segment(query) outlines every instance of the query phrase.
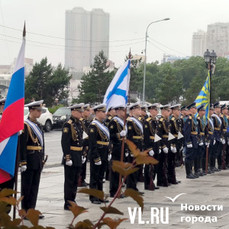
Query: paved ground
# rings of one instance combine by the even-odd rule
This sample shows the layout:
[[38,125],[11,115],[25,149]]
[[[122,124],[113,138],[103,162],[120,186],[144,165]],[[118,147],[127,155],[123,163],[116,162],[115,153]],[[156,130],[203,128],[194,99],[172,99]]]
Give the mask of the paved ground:
[[[115,201],[114,206],[125,213],[122,217],[129,219],[122,223],[119,228],[172,228],[176,229],[183,228],[201,229],[208,228],[220,228],[225,229],[229,228],[229,178],[229,170],[222,171],[193,180],[189,180],[185,179],[184,168],[177,168],[177,178],[181,180],[181,184],[168,187],[161,187],[160,190],[152,191],[145,191],[144,198],[144,211],[142,215],[137,212],[135,221],[133,216],[134,224],[131,224],[131,219],[128,212],[128,207],[131,207],[131,213],[134,214],[134,208],[138,207],[137,203],[129,197]],[[65,229],[71,221],[73,217],[72,213],[63,209],[63,167],[59,166],[61,158],[60,140],[61,132],[54,131],[45,135],[46,139],[46,152],[49,152],[49,160],[42,174],[38,199],[37,208],[45,215],[45,219],[39,221],[41,225],[52,226],[58,229]],[[82,214],[78,220],[89,219],[96,222],[103,212],[98,205],[94,205],[89,202],[87,194],[77,194],[76,202],[80,205],[88,208],[88,213]],[[191,210],[192,205],[200,205],[204,208],[215,206],[222,205],[223,210],[210,211],[186,211],[181,209],[181,204],[187,204]],[[169,208],[168,224],[162,224],[166,219],[165,214],[156,225],[156,218],[151,217],[151,212],[154,213],[160,208],[164,209]],[[174,197],[181,193],[186,193],[179,197],[173,202],[165,197]],[[109,193],[109,183],[107,181],[104,186],[105,193]],[[196,220],[198,216],[199,221],[207,220],[208,223],[199,222],[193,223],[189,220]],[[138,183],[139,190],[143,191],[143,183]],[[115,219],[116,215],[107,215]],[[87,174],[87,181],[89,181],[89,174]],[[218,221],[209,223],[209,220]],[[151,218],[155,220],[153,224]],[[142,225],[140,221],[144,221]]]

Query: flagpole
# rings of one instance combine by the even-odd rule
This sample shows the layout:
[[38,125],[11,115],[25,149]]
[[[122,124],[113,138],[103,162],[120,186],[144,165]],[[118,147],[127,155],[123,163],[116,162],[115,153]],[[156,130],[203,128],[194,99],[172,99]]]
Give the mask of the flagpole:
[[[18,183],[18,174],[19,160],[20,144],[19,133],[18,135],[18,142],[16,156],[15,169],[15,173],[14,177],[15,181],[15,186],[14,190],[15,190],[14,198],[17,199],[17,195]],[[24,21],[23,36],[23,41],[25,41],[26,33],[26,24]],[[16,205],[14,205],[13,210],[13,219],[17,218],[16,217]]]
[[[124,149],[125,143],[125,137],[122,138],[121,153],[121,162],[123,162],[124,158],[124,151],[125,147]],[[124,120],[124,125],[123,129],[124,131],[126,127],[127,115],[127,105],[125,109]],[[123,175],[119,174],[119,186],[121,185],[122,181],[122,176]],[[131,54],[131,50],[130,49],[128,59],[130,60],[132,56]],[[120,197],[121,193],[121,188],[119,194],[118,192],[118,197]],[[128,101],[129,95],[128,93],[127,99],[127,103],[128,105]],[[129,94],[129,91],[128,92]]]

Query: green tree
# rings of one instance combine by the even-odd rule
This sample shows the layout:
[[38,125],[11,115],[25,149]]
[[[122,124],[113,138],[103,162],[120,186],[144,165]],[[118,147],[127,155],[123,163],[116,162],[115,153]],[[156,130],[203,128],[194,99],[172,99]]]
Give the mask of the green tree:
[[158,95],[158,99],[160,103],[165,104],[171,102],[177,103],[179,100],[180,95],[182,95],[182,83],[180,79],[175,75],[175,72],[171,64],[170,63],[166,63],[161,65],[159,74],[160,74],[161,79],[161,83],[159,86]]
[[67,87],[68,87],[71,76],[68,71],[61,66],[61,64],[59,64],[57,68],[53,68],[48,62],[47,58],[43,58],[40,63],[36,63],[33,68],[29,75],[26,79],[25,86],[25,94],[26,102],[28,102],[32,100],[33,99],[38,100],[43,99],[47,106],[51,106],[56,98],[60,101],[68,98],[68,92]]
[[115,71],[108,72],[108,68],[107,63],[107,59],[105,56],[103,51],[101,51],[94,59],[94,63],[91,67],[91,69],[89,73],[83,75],[81,80],[81,84],[79,86],[79,96],[77,100],[79,102],[89,103],[102,102],[106,91],[115,73]]

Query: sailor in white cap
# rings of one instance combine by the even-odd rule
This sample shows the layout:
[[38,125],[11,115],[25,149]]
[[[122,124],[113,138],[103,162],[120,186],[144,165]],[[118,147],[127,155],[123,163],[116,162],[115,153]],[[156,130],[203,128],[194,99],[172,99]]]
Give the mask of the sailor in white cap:
[[[94,189],[103,190],[103,182],[104,172],[105,172],[108,161],[108,150],[110,139],[110,134],[108,129],[103,123],[106,117],[106,104],[102,104],[95,106],[93,109],[95,113],[95,118],[91,123],[89,127],[89,139],[90,161],[90,188]],[[105,200],[100,200],[93,196],[90,196],[90,201],[94,204],[99,204],[102,202],[108,202]]]
[[[41,125],[37,122],[37,118],[39,118],[41,114],[42,108],[43,100],[38,101],[34,101],[30,103],[25,105],[25,106],[29,108],[29,114],[28,119],[25,120],[24,129],[20,137],[20,153],[21,187],[21,194],[24,198],[22,200],[22,208],[26,211],[30,209],[30,208],[35,209],[36,205],[41,173],[44,163],[44,134]],[[42,214],[38,218],[43,218],[44,216]]]
[[168,170],[167,172],[168,166],[168,161],[169,143],[168,139],[169,131],[169,121],[170,109],[170,105],[166,104],[161,106],[161,113],[162,115],[160,119],[159,120],[158,130],[158,134],[162,140],[160,141],[159,158],[158,170],[157,183],[158,186],[162,186],[167,187],[169,186],[168,179]]
[[69,120],[63,125],[61,142],[63,154],[63,158],[62,163],[64,166],[64,179],[65,177],[64,184],[64,210],[70,210],[69,207],[70,205],[68,201],[72,201],[75,202],[78,181],[81,170],[82,161],[83,139],[83,132],[82,125],[80,119],[82,116],[83,108],[83,104],[75,104],[67,108],[71,109],[71,116]]
[[[127,139],[133,142],[137,147],[141,151],[142,151],[143,143],[143,126],[141,121],[139,121],[139,118],[141,114],[141,108],[139,103],[134,103],[129,106],[130,114],[131,112],[132,116],[128,117],[127,122],[127,126],[128,130],[127,135]],[[127,188],[131,188],[137,191],[138,191],[137,187],[138,175],[139,175],[138,170],[137,172],[130,174],[127,178]],[[132,163],[134,159],[132,154],[131,151],[127,159],[129,161],[128,162]],[[140,194],[143,194],[143,192],[140,192]]]

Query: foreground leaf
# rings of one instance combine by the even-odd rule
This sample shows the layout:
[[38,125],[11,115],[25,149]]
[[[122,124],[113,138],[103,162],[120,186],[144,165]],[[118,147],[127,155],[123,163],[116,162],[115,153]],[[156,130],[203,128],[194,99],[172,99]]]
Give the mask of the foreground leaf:
[[115,160],[112,161],[112,165],[114,165],[119,166],[126,169],[132,167],[133,165],[131,163],[123,162]]
[[107,214],[116,214],[123,215],[123,212],[120,211],[116,208],[109,206],[111,207],[99,207]]
[[87,209],[83,207],[79,206],[74,202],[72,201],[67,201],[69,202],[71,206],[69,206],[69,208],[72,212],[75,218],[79,215],[83,213],[87,212]]
[[137,171],[139,168],[135,167],[132,167],[124,168],[120,165],[117,163],[112,165],[112,170],[115,172],[117,172],[123,176],[124,176],[124,177],[129,175]]
[[27,212],[27,215],[26,216],[33,225],[34,226],[38,226],[39,214],[40,216],[41,212],[37,210],[33,209],[29,209]]
[[142,209],[143,212],[144,205],[142,196],[139,194],[139,192],[133,189],[126,189],[124,193],[125,196],[128,196],[134,199]]
[[135,157],[137,157],[140,153],[140,151],[135,144],[131,141],[127,139],[126,138],[126,143],[128,146],[130,150],[134,156]]
[[86,220],[78,222],[75,226],[74,228],[77,229],[92,229],[94,225],[93,224],[90,220],[86,219]]
[[95,197],[101,200],[104,200],[104,192],[96,189],[94,189],[83,188],[79,190],[78,193],[83,193],[94,196]]
[[136,164],[140,165],[143,164],[151,164],[153,165],[158,164],[158,160],[156,160],[156,159],[152,157],[147,155],[148,156],[142,155],[144,154],[139,154],[136,158],[135,160]]
[[11,189],[8,189],[4,188],[4,189],[0,191],[0,199],[2,197],[6,197],[16,193],[17,192]]
[[8,204],[12,205],[16,205],[16,201],[17,202],[15,198],[11,196],[9,197],[2,197],[1,196],[0,201],[2,201]]
[[119,225],[120,223],[126,220],[129,220],[127,218],[119,219],[113,219],[109,217],[107,217],[103,219],[103,222],[107,225],[112,229],[116,229]]

